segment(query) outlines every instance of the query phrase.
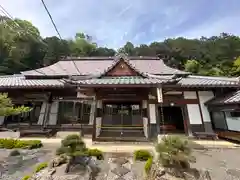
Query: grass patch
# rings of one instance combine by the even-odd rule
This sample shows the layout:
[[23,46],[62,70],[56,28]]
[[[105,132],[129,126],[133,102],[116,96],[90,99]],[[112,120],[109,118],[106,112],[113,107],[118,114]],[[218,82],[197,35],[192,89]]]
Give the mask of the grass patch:
[[10,149],[14,149],[18,148],[19,149],[32,149],[41,148],[43,146],[41,141],[39,140],[26,140],[10,139],[0,139],[0,148]]
[[92,156],[97,158],[99,160],[103,160],[104,159],[103,152],[101,150],[97,149],[88,149],[86,153],[88,156]]
[[47,166],[48,168],[48,163],[44,162],[39,164],[36,166],[36,167],[34,172],[37,173],[42,170],[46,168]]
[[27,180],[31,178],[31,176],[29,175],[24,176],[21,180]]
[[142,149],[134,151],[134,160],[136,161],[137,160],[142,161],[146,161],[150,158],[152,158],[152,154],[147,150]]
[[148,158],[148,159],[145,164],[144,169],[146,174],[148,174],[150,172],[153,162],[153,157],[152,157]]

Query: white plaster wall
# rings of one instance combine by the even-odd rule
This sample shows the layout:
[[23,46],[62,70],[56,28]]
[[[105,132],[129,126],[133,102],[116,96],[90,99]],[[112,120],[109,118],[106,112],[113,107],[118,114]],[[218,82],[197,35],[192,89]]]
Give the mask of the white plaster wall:
[[[142,121],[143,119],[143,129],[145,137],[148,137],[148,118],[147,117],[143,117]],[[142,103],[142,108],[147,109],[148,106],[147,101],[148,100],[143,100]]]
[[149,138],[148,137],[148,118],[144,117],[143,119],[144,133],[145,137]]
[[198,104],[187,104],[188,115],[189,117],[190,124],[202,124],[201,116],[199,106]]
[[94,120],[94,116],[96,107],[96,104],[94,100],[91,105],[90,115],[89,120],[89,125],[92,125]]
[[58,116],[59,102],[58,101],[54,101],[51,105],[50,113],[49,116],[49,120],[48,124],[51,125],[56,125],[57,123]]
[[38,119],[38,123],[36,124],[40,125],[43,125],[44,116],[47,104],[47,102],[43,102],[41,108],[40,114]]
[[6,116],[0,116],[0,125],[3,125],[5,117]]
[[197,99],[197,96],[196,91],[184,91],[184,99]]
[[[102,117],[96,117],[96,137],[98,137],[99,136],[101,131]],[[102,100],[97,100],[97,108],[102,108]]]
[[149,112],[150,120],[150,124],[156,124],[156,105],[154,104],[149,104]]
[[101,130],[101,125],[102,121],[101,123],[102,119],[101,117],[97,117],[96,120],[96,136],[97,138],[100,134]]
[[142,108],[147,108],[147,100],[143,100],[142,103]]
[[102,108],[102,100],[97,100],[97,108]]
[[230,112],[225,112],[226,121],[228,128],[228,130],[237,131],[239,131],[240,133],[240,117],[231,117]]
[[205,122],[211,122],[211,120],[209,112],[207,108],[208,107],[203,104],[214,97],[214,95],[212,91],[200,91],[198,92],[199,96],[199,100],[202,112],[203,120]]

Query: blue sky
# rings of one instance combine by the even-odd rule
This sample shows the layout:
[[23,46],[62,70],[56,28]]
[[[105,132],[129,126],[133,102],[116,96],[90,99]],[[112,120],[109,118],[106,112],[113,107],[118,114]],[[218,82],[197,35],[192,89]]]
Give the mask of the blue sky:
[[[99,45],[105,46],[113,48],[117,48],[129,41],[135,44],[149,43],[153,41],[161,41],[167,38],[183,36],[189,38],[197,38],[203,36],[207,36],[218,35],[222,32],[228,32],[236,35],[240,35],[240,30],[239,26],[240,18],[240,0],[44,0],[54,19],[61,34],[65,38],[70,38],[74,36],[76,32],[84,32],[92,36]],[[7,9],[12,16],[31,21],[40,31],[43,37],[57,35],[41,3],[41,0],[0,0],[0,4]]]

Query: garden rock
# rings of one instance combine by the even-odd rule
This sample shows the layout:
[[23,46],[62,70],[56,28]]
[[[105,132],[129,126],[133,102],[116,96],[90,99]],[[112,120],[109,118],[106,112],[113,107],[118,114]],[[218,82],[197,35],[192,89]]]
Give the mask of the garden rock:
[[67,157],[64,155],[60,155],[62,156],[59,156],[53,159],[50,163],[50,167],[57,167],[61,165],[62,164],[63,164],[67,162]]

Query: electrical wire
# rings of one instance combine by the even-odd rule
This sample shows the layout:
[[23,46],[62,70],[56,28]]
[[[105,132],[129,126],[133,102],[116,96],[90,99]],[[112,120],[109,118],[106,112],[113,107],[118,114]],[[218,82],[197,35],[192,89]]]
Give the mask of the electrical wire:
[[[53,25],[55,30],[59,37],[59,40],[60,38],[62,44],[64,45],[64,43],[61,35],[56,25],[50,12],[47,6],[44,1],[45,0],[41,0],[42,4],[43,4],[44,8],[48,15]],[[78,68],[77,67],[76,63],[74,62],[76,61],[73,61],[74,65],[77,70],[80,76],[80,74],[81,74]],[[60,64],[58,64],[60,68],[66,72],[67,71],[63,68],[62,68]],[[65,60],[67,57],[67,55],[65,55],[64,58]]]
[[44,1],[45,0],[41,0],[42,3],[51,21],[61,41],[62,39],[62,38],[59,31],[58,30],[56,25],[47,7]]
[[20,28],[20,31],[22,28],[22,32],[26,33],[32,37],[32,38],[38,42],[42,43],[44,45],[48,45],[40,38],[35,38],[37,37],[33,36],[34,32],[31,30],[21,26],[15,21],[14,22],[14,18],[0,3],[0,9],[1,7],[0,11],[1,10],[5,16],[12,20],[12,22],[17,26],[15,27]]
[[[23,27],[21,27],[16,21],[15,22],[13,17],[1,4],[0,6],[1,10],[5,16],[12,20],[12,21],[17,27],[19,31],[19,27],[21,31],[22,28],[23,29]],[[38,42],[40,42],[47,46],[49,45],[47,44],[41,39],[36,39],[36,37],[32,35],[35,34],[30,30],[31,33],[29,33],[29,30],[28,28],[27,30],[24,28],[24,32],[27,32],[28,34],[29,35],[35,40]],[[35,71],[45,76],[46,76],[46,74],[42,72],[37,70],[38,69],[33,69],[33,71]],[[30,69],[32,68],[28,67],[25,65],[19,62],[14,62],[19,64],[24,67]],[[5,21],[7,26],[11,28],[14,31],[12,27]],[[59,64],[57,65],[59,65],[61,69],[63,69]],[[17,33],[19,33],[18,30]]]

